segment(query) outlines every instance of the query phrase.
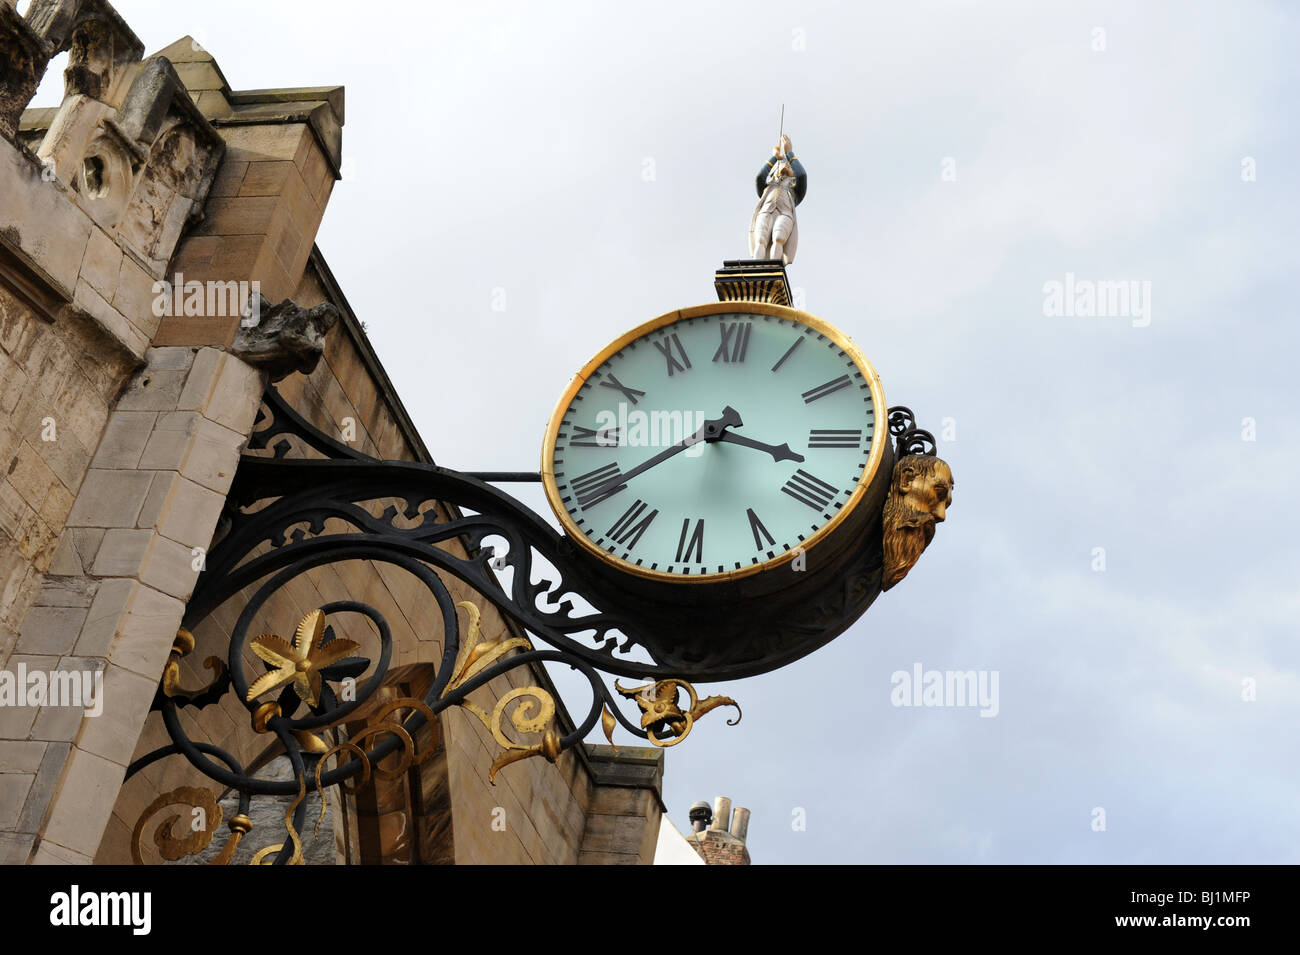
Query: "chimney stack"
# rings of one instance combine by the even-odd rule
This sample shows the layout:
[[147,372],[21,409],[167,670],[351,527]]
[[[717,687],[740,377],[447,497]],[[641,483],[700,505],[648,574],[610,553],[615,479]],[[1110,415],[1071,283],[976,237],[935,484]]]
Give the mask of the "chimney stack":
[[751,812],[746,808],[736,807],[733,812],[731,801],[727,796],[717,796],[711,811],[707,802],[700,801],[691,805],[689,816],[693,831],[686,839],[708,865],[750,865],[750,855],[745,844]]

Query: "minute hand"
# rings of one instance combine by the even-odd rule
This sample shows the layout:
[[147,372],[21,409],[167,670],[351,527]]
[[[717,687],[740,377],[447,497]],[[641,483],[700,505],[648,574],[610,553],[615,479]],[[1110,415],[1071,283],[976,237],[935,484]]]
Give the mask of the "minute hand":
[[714,441],[726,439],[729,434],[725,429],[731,427],[738,427],[743,423],[738,413],[732,407],[726,406],[720,418],[707,420],[698,431],[667,448],[626,472],[618,475],[591,491],[591,497],[600,500],[611,495],[630,479],[648,470],[688,448],[702,441]]
[[724,432],[718,440],[743,446],[766,452],[772,455],[774,461],[788,460],[802,463],[805,459],[804,456],[792,451],[787,442],[777,446],[766,444],[733,432]]

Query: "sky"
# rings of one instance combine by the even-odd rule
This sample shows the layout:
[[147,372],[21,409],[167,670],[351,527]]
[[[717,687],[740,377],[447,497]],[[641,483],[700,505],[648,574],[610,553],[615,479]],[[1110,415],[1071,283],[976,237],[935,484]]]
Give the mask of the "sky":
[[[724,794],[752,811],[748,844],[755,863],[1300,863],[1297,516],[1290,504],[1300,458],[1293,363],[1300,194],[1297,180],[1300,11],[1285,3],[655,3],[388,3],[116,0],[151,53],[190,33],[214,54],[234,89],[345,85],[344,165],[317,240],[438,464],[466,470],[536,470],[546,421],[574,371],[621,333],[668,310],[715,300],[711,277],[723,259],[745,257],[755,169],[770,155],[780,114],[810,177],[790,277],[807,309],[851,335],[881,374],[887,403],[911,406],[956,476],[949,516],[911,574],[833,643],[771,674],[700,689],[738,698],[745,718],[732,728],[718,710],[667,754],[663,799],[680,830],[691,802]],[[894,673],[922,670],[997,672],[998,709],[894,706]],[[1051,288],[1135,282],[1123,315],[1052,308]],[[513,487],[525,503],[550,517],[540,486]],[[48,78],[35,104],[58,103]]]

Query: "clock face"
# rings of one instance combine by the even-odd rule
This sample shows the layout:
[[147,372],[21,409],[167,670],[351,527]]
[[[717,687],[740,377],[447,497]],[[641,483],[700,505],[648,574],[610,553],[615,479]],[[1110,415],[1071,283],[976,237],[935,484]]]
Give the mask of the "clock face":
[[550,422],[541,466],[548,498],[570,537],[609,563],[642,576],[697,582],[744,576],[785,563],[825,538],[855,505],[878,467],[888,435],[883,394],[875,371],[847,336],[813,316],[793,309],[745,302],[726,302],[673,312],[637,329],[605,349],[574,380]]

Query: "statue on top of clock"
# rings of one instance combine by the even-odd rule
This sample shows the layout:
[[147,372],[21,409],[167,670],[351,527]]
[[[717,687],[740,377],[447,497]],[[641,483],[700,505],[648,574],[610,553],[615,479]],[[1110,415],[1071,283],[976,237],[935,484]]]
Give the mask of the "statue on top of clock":
[[774,148],[772,158],[766,161],[756,177],[756,187],[760,200],[752,216],[749,234],[749,251],[751,258],[779,260],[788,265],[794,261],[798,236],[795,209],[804,197],[807,187],[807,174],[802,164],[795,155],[790,137],[782,133],[780,141]]

